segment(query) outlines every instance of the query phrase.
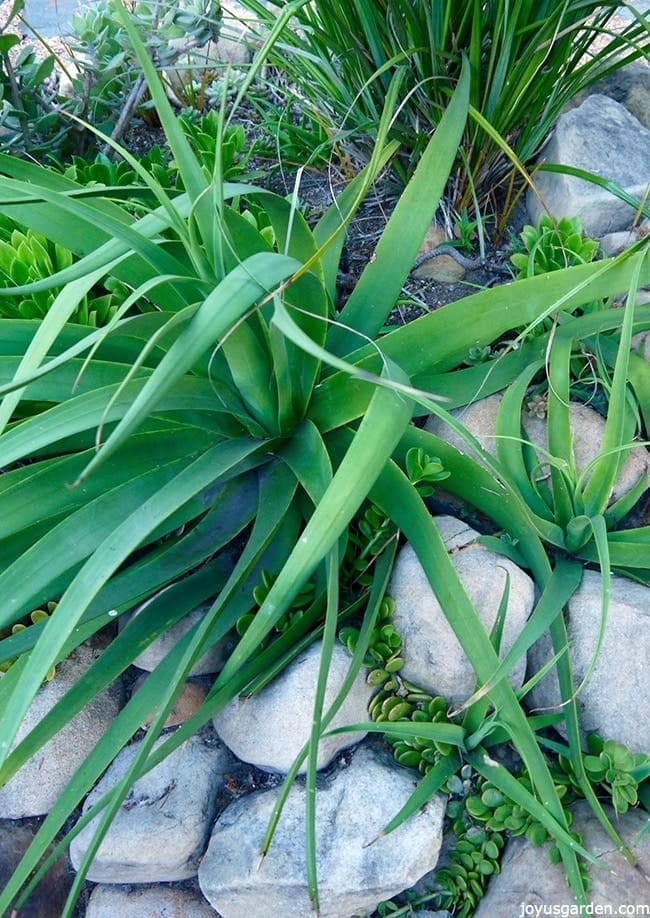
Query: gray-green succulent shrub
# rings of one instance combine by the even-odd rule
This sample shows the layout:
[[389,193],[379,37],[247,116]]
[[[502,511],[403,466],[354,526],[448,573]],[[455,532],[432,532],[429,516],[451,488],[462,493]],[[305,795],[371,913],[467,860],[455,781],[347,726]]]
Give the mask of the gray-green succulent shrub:
[[[128,35],[119,20],[113,15],[110,0],[99,0],[78,10],[72,17],[70,47],[80,75],[73,80],[73,94],[84,101],[79,115],[105,133],[111,133],[129,98],[140,94],[135,106],[141,113],[152,105],[144,96],[146,87]],[[157,67],[162,69],[171,67],[186,51],[218,38],[222,16],[219,0],[184,0],[182,4],[161,0],[138,0],[125,4],[129,20],[148,49]]]
[[[125,28],[113,14],[109,0],[97,0],[80,8],[72,15],[67,46],[69,55],[55,57],[43,39],[46,55],[37,53],[35,44],[27,44],[16,54],[19,36],[9,33],[0,37],[0,123],[4,129],[0,139],[0,149],[59,160],[82,154],[94,146],[94,134],[86,130],[85,123],[109,134],[115,130],[121,135],[135,115],[156,117],[146,93],[146,85]],[[181,4],[167,0],[128,0],[123,5],[131,24],[147,47],[161,70],[171,67],[187,50],[218,39],[222,15],[219,0],[186,0]],[[3,29],[23,24],[24,0],[15,0]]]

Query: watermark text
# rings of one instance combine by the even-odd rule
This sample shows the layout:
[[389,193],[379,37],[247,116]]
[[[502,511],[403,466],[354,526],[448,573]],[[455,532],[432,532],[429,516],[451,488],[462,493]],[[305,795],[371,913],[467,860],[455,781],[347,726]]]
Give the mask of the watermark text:
[[571,904],[534,904],[520,903],[519,910],[519,918],[544,918],[544,916],[559,916],[559,918],[570,918],[570,916],[634,916],[650,916],[650,904],[627,904],[623,903],[618,905],[590,903],[585,905]]

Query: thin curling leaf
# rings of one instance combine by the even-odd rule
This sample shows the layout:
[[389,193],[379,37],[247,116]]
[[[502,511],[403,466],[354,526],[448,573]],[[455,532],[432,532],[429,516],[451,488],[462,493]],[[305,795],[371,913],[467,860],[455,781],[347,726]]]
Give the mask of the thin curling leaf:
[[579,686],[576,688],[574,697],[578,695],[590,679],[598,661],[605,636],[609,610],[609,604],[611,592],[611,573],[609,548],[605,520],[601,515],[591,519],[585,518],[586,522],[593,533],[594,541],[599,559],[601,582],[601,599],[600,618],[597,638],[591,660]]
[[526,654],[529,649],[548,629],[557,616],[562,614],[562,610],[579,585],[582,575],[582,565],[560,559],[557,564],[550,579],[545,586],[543,593],[523,628],[508,651],[504,655],[495,673],[469,698],[454,710],[454,715],[464,711],[488,694],[495,683],[504,678],[516,663]]
[[456,90],[412,178],[400,199],[377,246],[375,257],[364,271],[339,317],[340,327],[333,327],[328,338],[328,347],[339,355],[345,355],[356,349],[362,341],[362,336],[374,338],[384,323],[404,284],[446,185],[449,173],[454,161],[466,122],[470,79],[469,66],[465,60]]
[[335,735],[348,732],[371,732],[414,739],[418,737],[447,743],[458,747],[461,751],[465,751],[467,735],[463,726],[449,723],[437,723],[396,721],[376,723],[372,722],[351,724],[328,731],[328,735]]
[[[348,671],[333,701],[323,716],[321,724],[323,731],[334,717],[346,699],[361,668],[388,584],[395,556],[396,546],[394,545],[379,556],[373,574],[373,580],[357,644],[352,655]],[[308,753],[308,744],[305,745],[297,756],[282,785],[264,836],[260,853],[263,858],[267,853],[289,792]]]
[[[384,372],[380,375],[363,370],[336,355],[310,338],[293,319],[279,297],[275,296],[274,301],[274,311],[272,324],[297,346],[312,356],[352,377],[356,377],[365,384],[372,383],[377,386],[384,386],[411,398],[425,395],[386,371],[391,361],[383,361]],[[434,400],[436,396],[431,394],[430,399]],[[403,374],[399,374],[403,380]]]
[[318,755],[320,741],[323,729],[323,710],[331,661],[336,639],[336,629],[338,620],[340,587],[339,580],[339,546],[335,541],[326,558],[327,599],[317,680],[312,713],[312,727],[308,743],[307,771],[306,776],[306,842],[307,880],[310,899],[315,909],[319,909],[317,861],[316,821],[316,806]]
[[294,259],[272,253],[259,253],[250,257],[228,274],[201,305],[189,324],[183,329],[141,390],[117,426],[78,479],[77,484],[84,480],[93,470],[111,455],[157,406],[163,396],[172,390],[192,366],[230,330],[265,295],[288,278],[301,265]]
[[650,218],[650,206],[627,192],[616,183],[595,173],[571,165],[551,163],[542,163],[539,168],[544,172],[564,174],[581,179],[586,182],[602,188],[630,206],[641,216],[646,218]]

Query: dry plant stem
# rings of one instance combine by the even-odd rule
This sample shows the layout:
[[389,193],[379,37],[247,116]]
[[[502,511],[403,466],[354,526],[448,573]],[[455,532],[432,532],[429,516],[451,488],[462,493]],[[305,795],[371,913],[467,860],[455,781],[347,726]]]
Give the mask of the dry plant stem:
[[[146,81],[143,74],[140,74],[130,92],[111,135],[112,141],[119,141],[142,99],[147,88]],[[110,144],[106,143],[102,148],[103,155],[110,155],[112,149]]]
[[[468,270],[477,270],[487,266],[487,261],[483,258],[470,258],[464,255],[454,246],[448,243],[441,243],[430,250],[421,254],[413,263],[412,270],[415,270],[429,260],[440,255],[448,255],[464,268]],[[492,266],[493,270],[499,273],[510,273],[508,268],[497,266]]]
[[18,116],[26,142],[30,135],[30,128],[20,96],[20,91],[11,62],[8,55],[5,62],[7,74],[10,84],[13,103],[18,114]]

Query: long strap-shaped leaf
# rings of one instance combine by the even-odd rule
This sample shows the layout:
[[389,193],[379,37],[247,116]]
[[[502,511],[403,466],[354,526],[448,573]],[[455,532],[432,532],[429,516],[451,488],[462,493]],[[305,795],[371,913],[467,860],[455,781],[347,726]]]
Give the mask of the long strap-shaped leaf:
[[110,577],[138,546],[151,530],[208,485],[260,449],[260,444],[255,441],[221,444],[206,452],[145,502],[109,535],[83,566],[70,585],[44,629],[41,637],[21,675],[19,684],[0,714],[0,768],[7,757],[12,742],[35,694],[66,642],[70,633],[91,601]]
[[[637,254],[628,258],[579,266],[489,289],[446,306],[391,332],[381,339],[381,351],[401,366],[416,386],[422,388],[419,376],[454,369],[465,360],[474,345],[490,345],[502,334],[536,321],[558,309],[572,309],[592,300],[617,294],[626,289],[636,272],[640,271],[639,284],[650,283],[650,258]],[[310,409],[310,416],[321,430],[330,430],[354,420],[362,414],[368,402],[368,391],[348,378],[347,374],[334,373],[315,390]],[[375,371],[380,363],[377,353],[377,344],[361,348],[349,356],[360,370]]]
[[[104,387],[73,398],[21,423],[4,434],[0,440],[0,463],[4,466],[36,453],[80,432],[95,430],[100,424],[119,419],[125,415],[142,390],[144,380],[133,380],[120,393],[119,397],[112,399],[117,389],[116,385]],[[219,408],[213,392],[205,379],[186,377],[177,382],[175,389],[165,395],[157,405],[159,411],[187,411],[196,410],[219,413]],[[106,413],[106,405],[111,398],[111,409]]]
[[470,80],[469,66],[465,63],[454,95],[412,178],[402,196],[378,244],[374,259],[366,268],[339,317],[340,327],[333,328],[328,338],[329,347],[337,354],[344,355],[356,349],[362,341],[362,335],[374,339],[383,325],[399,294],[410,271],[424,236],[433,218],[456,156],[466,121]]
[[[616,482],[625,454],[618,451],[625,443],[625,421],[627,413],[627,384],[632,334],[633,335],[635,304],[641,264],[633,276],[627,303],[624,310],[619,345],[609,399],[609,406],[606,423],[600,450],[600,459],[596,461],[593,472],[584,489],[583,496],[585,514],[591,517],[603,513],[611,496],[611,492]],[[650,249],[646,255],[650,261]],[[615,452],[609,455],[610,450]]]
[[[413,486],[395,466],[387,465],[371,492],[371,497],[404,533],[416,553],[434,593],[450,625],[476,673],[479,683],[487,683],[499,666],[499,660],[488,635],[459,579],[432,518]],[[551,776],[536,739],[512,688],[506,679],[495,683],[488,696],[498,711],[500,721],[506,726],[534,782],[538,797],[564,834],[567,830],[564,813]],[[580,900],[584,901],[584,889],[573,847],[557,839],[571,886]]]
[[[411,402],[388,388],[381,387],[375,390],[366,413],[326,492],[316,508],[294,550],[281,571],[252,623],[226,664],[215,684],[217,688],[225,684],[250,656],[275,620],[284,612],[301,587],[340,536],[356,512],[406,428],[411,417]],[[400,369],[391,364],[389,370],[391,377],[404,384],[408,382]]]
[[184,328],[154,372],[145,383],[133,403],[97,455],[88,465],[79,480],[82,480],[115,450],[156,406],[164,395],[169,392],[203,354],[208,351],[265,295],[289,277],[301,265],[294,259],[272,253],[259,253],[248,258],[230,273],[203,302],[188,326]]
[[[0,910],[14,896],[71,811],[115,756],[115,750],[121,748],[152,709],[168,705],[185,677],[179,676],[180,664],[191,641],[195,648],[192,660],[196,660],[206,649],[208,635],[211,642],[225,635],[233,626],[238,616],[249,609],[249,596],[262,568],[275,569],[290,550],[283,533],[290,516],[283,512],[287,497],[281,484],[287,480],[288,468],[278,463],[261,479],[260,504],[268,513],[258,515],[250,540],[235,569],[224,586],[219,598],[205,615],[201,623],[174,647],[115,719],[50,813],[4,895],[0,895]],[[278,654],[272,646],[237,673],[235,678],[220,692],[211,691],[203,707],[150,756],[140,773],[156,765],[201,727],[239,691],[253,679],[258,677]],[[68,842],[93,815],[119,794],[120,786],[105,795],[77,824],[67,837]],[[295,543],[295,528],[290,525],[288,533],[291,546]],[[22,744],[12,754],[6,768],[20,753]],[[229,607],[224,615],[224,604]],[[196,642],[202,633],[202,642]],[[288,478],[296,481],[289,472]]]

